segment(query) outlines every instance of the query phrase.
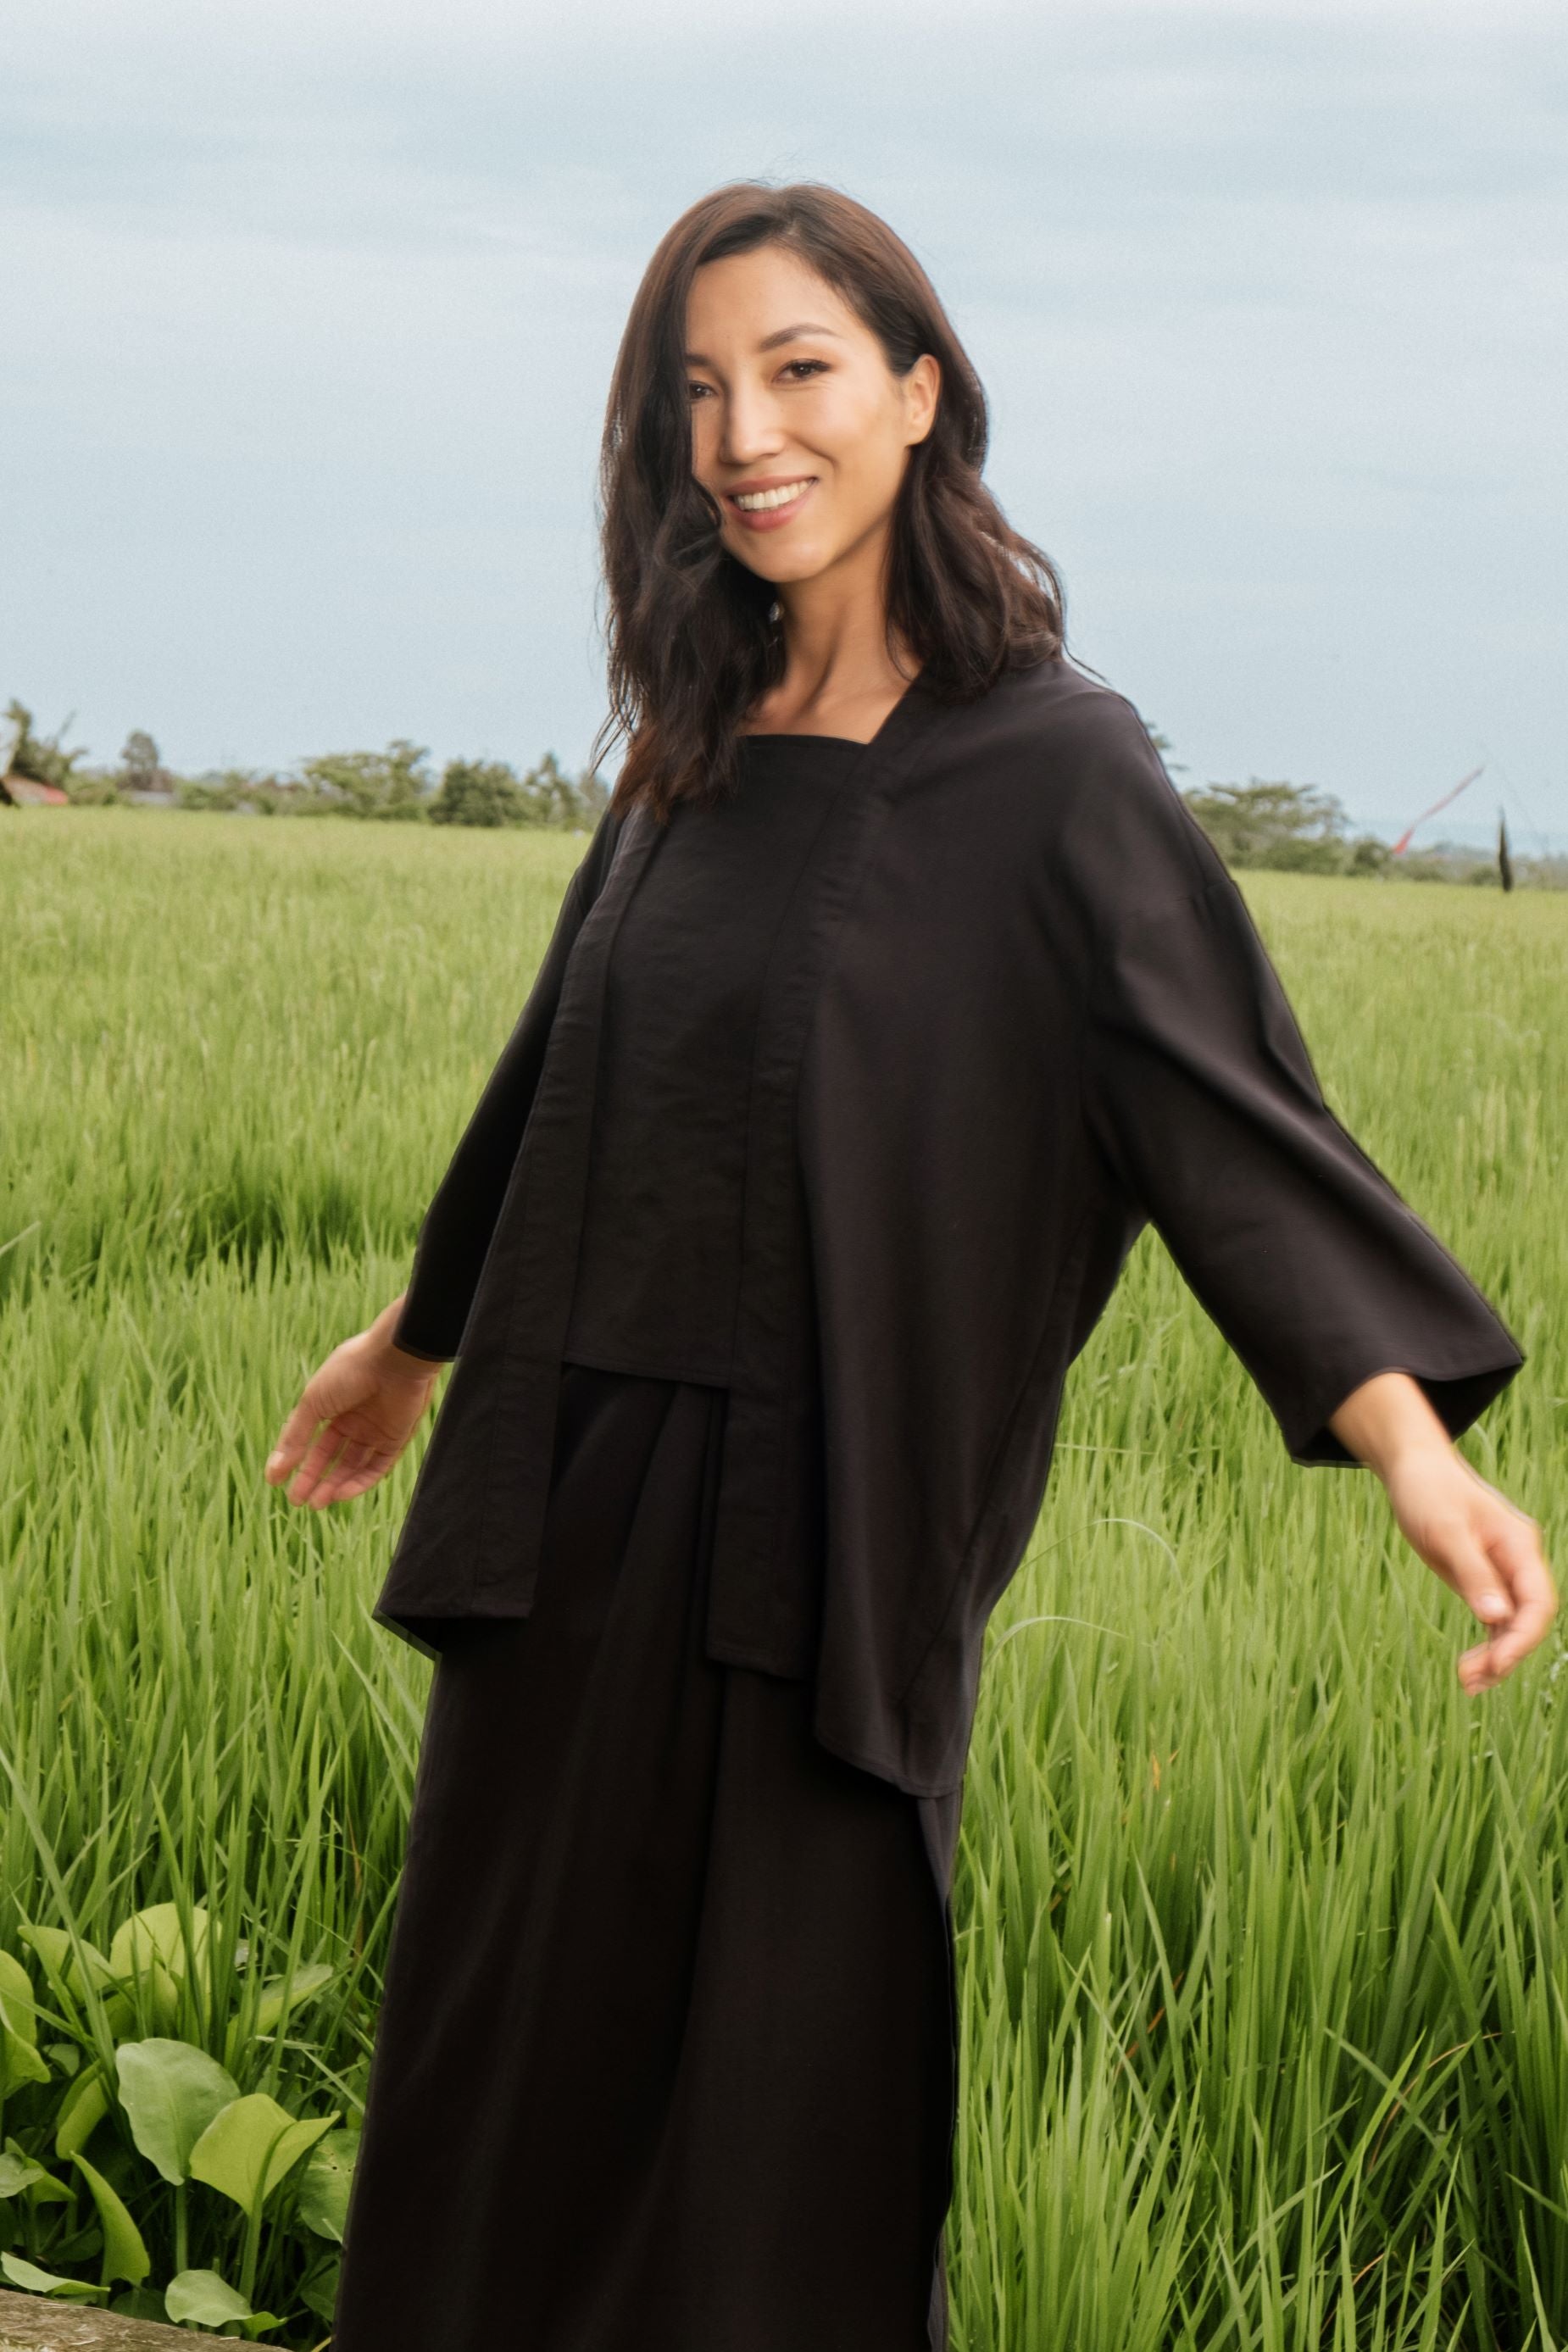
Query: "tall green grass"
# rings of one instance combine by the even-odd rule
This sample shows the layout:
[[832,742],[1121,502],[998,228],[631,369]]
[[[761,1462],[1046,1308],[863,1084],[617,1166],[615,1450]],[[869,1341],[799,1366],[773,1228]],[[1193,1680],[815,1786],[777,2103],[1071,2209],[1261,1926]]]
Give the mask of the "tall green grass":
[[[1474,1633],[1459,1604],[1401,1544],[1369,1473],[1292,1466],[1263,1404],[1149,1234],[1070,1381],[1057,1463],[1034,1549],[995,1616],[967,1788],[955,1897],[962,1972],[963,2119],[950,2236],[956,2352],[1292,2352],[1308,2347],[1547,2352],[1568,2343],[1568,1945],[1564,1945],[1565,1758],[1555,1640],[1495,1694],[1466,1699],[1452,1664]],[[352,2108],[363,2086],[429,1667],[367,1618],[410,1489],[413,1458],[355,1506],[298,1513],[260,1475],[275,1427],[321,1354],[403,1286],[417,1220],[526,990],[582,840],[283,824],[153,812],[35,811],[0,826],[0,1749],[29,1801],[0,1800],[0,1944],[24,1957],[17,1922],[70,1914],[99,1942],[131,1908],[187,1892],[257,1937],[341,1972],[275,2077],[279,2095]],[[1531,1360],[1463,1448],[1560,1541],[1567,1247],[1556,1190],[1568,1109],[1568,909],[1559,898],[1258,875],[1246,884],[1335,1108],[1500,1307]]]

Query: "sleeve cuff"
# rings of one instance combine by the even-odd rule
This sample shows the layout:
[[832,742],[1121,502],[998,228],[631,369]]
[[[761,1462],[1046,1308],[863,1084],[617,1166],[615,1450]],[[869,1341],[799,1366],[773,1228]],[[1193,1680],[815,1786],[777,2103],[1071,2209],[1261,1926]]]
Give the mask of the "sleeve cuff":
[[1456,1370],[1436,1370],[1427,1362],[1383,1357],[1321,1381],[1316,1402],[1280,1425],[1290,1458],[1301,1465],[1363,1465],[1329,1427],[1329,1418],[1363,1381],[1385,1370],[1402,1370],[1416,1381],[1452,1440],[1468,1429],[1510,1382],[1527,1360],[1516,1347],[1510,1353],[1495,1355]]
[[404,1351],[437,1363],[446,1363],[455,1360],[458,1352],[458,1344],[445,1344],[439,1332],[426,1327],[422,1328],[416,1317],[411,1316],[406,1307],[391,1333],[392,1344]]

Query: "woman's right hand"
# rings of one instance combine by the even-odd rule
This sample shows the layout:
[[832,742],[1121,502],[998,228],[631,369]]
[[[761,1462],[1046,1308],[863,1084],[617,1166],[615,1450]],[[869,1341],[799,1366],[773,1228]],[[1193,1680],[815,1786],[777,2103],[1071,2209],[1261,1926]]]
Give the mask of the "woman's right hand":
[[338,1345],[309,1381],[299,1402],[284,1423],[263,1475],[275,1486],[293,1476],[288,1500],[318,1508],[359,1496],[384,1476],[401,1454],[431,1401],[442,1367],[395,1347],[389,1336],[403,1300],[397,1299],[380,1314],[371,1327]]

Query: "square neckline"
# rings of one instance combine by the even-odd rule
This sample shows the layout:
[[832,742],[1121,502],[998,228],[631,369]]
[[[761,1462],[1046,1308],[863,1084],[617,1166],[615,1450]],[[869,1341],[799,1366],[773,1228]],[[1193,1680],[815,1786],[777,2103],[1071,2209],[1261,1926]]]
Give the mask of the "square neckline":
[[879,745],[899,717],[909,707],[924,676],[923,666],[907,684],[898,698],[890,707],[872,736],[867,739],[847,738],[841,735],[794,730],[744,730],[737,733],[736,741],[742,744],[755,742],[807,743],[826,743],[860,751],[868,751]]

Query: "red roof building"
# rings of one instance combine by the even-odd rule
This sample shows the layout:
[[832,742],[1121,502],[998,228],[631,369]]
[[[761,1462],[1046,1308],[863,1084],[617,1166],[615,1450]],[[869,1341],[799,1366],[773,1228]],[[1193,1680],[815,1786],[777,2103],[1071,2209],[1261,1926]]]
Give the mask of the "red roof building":
[[0,802],[16,805],[45,804],[69,805],[69,796],[62,788],[12,772],[0,777]]

